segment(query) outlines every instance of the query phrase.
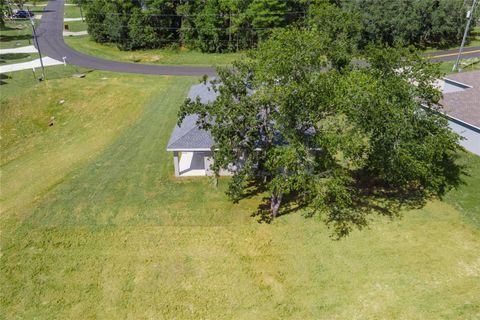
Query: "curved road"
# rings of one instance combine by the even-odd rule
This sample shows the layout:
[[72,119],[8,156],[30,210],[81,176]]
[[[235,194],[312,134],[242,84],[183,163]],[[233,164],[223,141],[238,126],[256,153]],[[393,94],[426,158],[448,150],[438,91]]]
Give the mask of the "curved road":
[[94,69],[129,73],[164,75],[180,75],[199,76],[208,75],[212,76],[216,74],[214,68],[198,67],[180,67],[138,64],[112,61],[86,55],[72,49],[64,43],[63,34],[64,4],[64,0],[50,0],[47,5],[42,14],[41,23],[37,30],[38,40],[40,48],[43,54],[60,61],[66,56],[66,63]]
[[[200,76],[205,75],[214,76],[216,73],[213,68],[199,67],[183,67],[152,65],[139,64],[113,61],[86,55],[72,49],[64,43],[63,34],[64,4],[64,0],[50,0],[42,15],[41,23],[37,30],[39,45],[42,53],[54,59],[61,61],[66,56],[66,63],[94,69],[130,73],[164,75],[181,75]],[[432,62],[455,60],[459,50],[450,50],[431,53],[427,55]],[[461,58],[480,57],[480,47],[472,47],[464,50]]]

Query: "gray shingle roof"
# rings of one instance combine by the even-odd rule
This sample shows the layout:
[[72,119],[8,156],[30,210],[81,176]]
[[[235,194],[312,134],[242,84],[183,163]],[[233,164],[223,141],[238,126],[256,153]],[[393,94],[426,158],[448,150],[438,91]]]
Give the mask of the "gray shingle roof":
[[[213,145],[213,140],[210,133],[207,131],[199,129],[196,124],[198,117],[197,115],[188,115],[183,121],[180,126],[175,126],[167,146],[167,150],[172,151],[174,150],[179,151],[183,150],[187,151],[200,150],[198,151],[210,150]],[[207,103],[215,100],[218,95],[215,91],[213,91],[209,83],[205,84],[201,83],[202,84],[195,85],[190,88],[188,95],[190,99],[194,100],[198,97],[200,98],[200,102]]]
[[208,81],[205,85],[202,81],[202,83],[195,85],[192,86],[189,91],[188,96],[191,100],[195,100],[198,96],[200,98],[200,102],[202,103],[206,103],[214,101],[218,96],[219,94],[213,90],[212,85]]

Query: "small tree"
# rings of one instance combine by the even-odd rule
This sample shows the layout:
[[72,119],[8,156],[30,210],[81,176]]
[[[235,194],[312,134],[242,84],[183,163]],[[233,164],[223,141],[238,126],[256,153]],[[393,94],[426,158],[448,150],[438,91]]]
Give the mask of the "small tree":
[[[106,16],[108,12],[105,1],[99,0],[94,0],[88,5],[87,9],[86,16],[88,32],[94,41],[101,43],[111,41],[107,31],[107,26],[105,23]],[[114,12],[109,13],[114,15]]]
[[288,199],[307,209],[309,213],[322,215],[326,222],[333,225],[338,236],[346,235],[353,227],[366,225],[368,213],[376,212],[394,214],[405,204],[421,204],[427,197],[441,195],[458,181],[460,169],[455,164],[456,152],[460,149],[457,135],[451,132],[445,119],[430,109],[424,109],[422,105],[435,109],[441,95],[432,85],[439,75],[436,67],[423,60],[419,55],[403,49],[370,48],[362,53],[365,63],[347,63],[339,65],[329,60],[327,54],[333,40],[313,31],[291,29],[278,31],[253,54],[250,61],[236,63],[232,69],[223,68],[218,70],[219,78],[211,82],[219,93],[217,100],[208,104],[187,100],[180,110],[180,122],[187,114],[199,114],[198,126],[211,132],[215,142],[212,148],[215,160],[213,169],[218,174],[219,170],[235,164],[237,168],[229,184],[228,195],[237,202],[246,194],[268,192],[270,196],[270,212],[272,217],[278,216],[281,207]]
[[259,40],[265,40],[271,32],[272,28],[284,26],[286,20],[287,2],[282,0],[253,0],[250,5],[247,11],[247,14],[250,18],[251,24],[256,35],[258,36]]
[[160,40],[155,29],[150,22],[150,18],[148,14],[144,14],[140,9],[136,9],[131,16],[128,24],[129,32],[129,38],[130,40],[126,48],[130,49],[153,48],[158,47]]

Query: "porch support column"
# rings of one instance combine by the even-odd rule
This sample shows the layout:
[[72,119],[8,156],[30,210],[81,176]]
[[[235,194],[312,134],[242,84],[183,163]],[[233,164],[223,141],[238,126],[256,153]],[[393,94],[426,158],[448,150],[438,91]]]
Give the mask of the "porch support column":
[[179,156],[178,151],[174,151],[173,154],[174,167],[175,175],[176,177],[180,176],[179,167]]

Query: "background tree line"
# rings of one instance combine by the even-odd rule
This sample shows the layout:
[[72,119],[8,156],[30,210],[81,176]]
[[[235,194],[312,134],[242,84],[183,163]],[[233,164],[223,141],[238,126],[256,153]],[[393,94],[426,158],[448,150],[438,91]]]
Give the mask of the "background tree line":
[[319,3],[329,2],[344,10],[358,26],[356,37],[358,46],[363,47],[370,43],[378,43],[412,45],[419,47],[432,46],[440,47],[458,43],[462,37],[468,8],[463,1],[453,0],[286,0],[115,0],[92,0],[85,4],[87,8],[87,20],[89,33],[95,41],[116,43],[123,50],[150,48],[158,48],[170,45],[179,45],[207,52],[220,52],[233,51],[255,47],[261,41],[266,39],[274,29],[294,25],[305,27],[309,25]]
[[262,0],[177,0],[173,1],[161,0],[115,0],[94,0],[87,5],[87,20],[89,33],[97,42],[110,42],[117,43],[121,49],[157,48],[173,44],[182,45],[208,52],[222,52],[250,48],[256,45],[260,40],[265,39],[274,28],[284,27],[304,20],[308,9],[308,1]]
[[347,10],[359,14],[362,26],[362,36],[361,45],[371,42],[382,42],[390,45],[399,44],[413,45],[422,47],[429,46],[443,47],[458,43],[462,39],[466,21],[466,15],[471,6],[471,1],[445,0],[354,0],[350,1],[346,0],[343,5]]

